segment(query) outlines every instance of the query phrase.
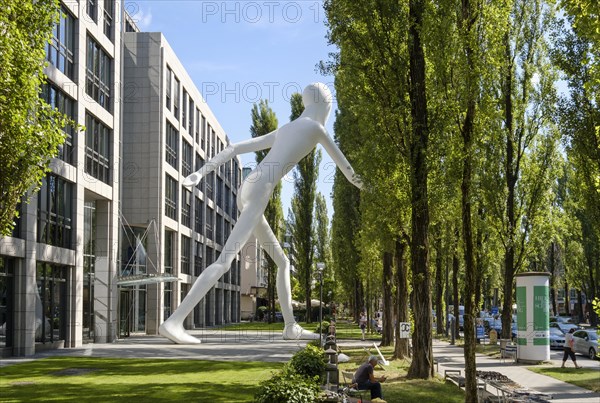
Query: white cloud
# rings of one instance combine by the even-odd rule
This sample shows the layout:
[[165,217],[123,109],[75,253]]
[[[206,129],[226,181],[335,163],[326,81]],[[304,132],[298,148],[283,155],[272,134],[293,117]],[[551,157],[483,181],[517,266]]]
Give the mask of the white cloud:
[[149,7],[146,11],[140,7],[139,3],[135,2],[127,2],[125,5],[125,10],[130,16],[140,30],[145,31],[149,28],[152,22],[152,12]]

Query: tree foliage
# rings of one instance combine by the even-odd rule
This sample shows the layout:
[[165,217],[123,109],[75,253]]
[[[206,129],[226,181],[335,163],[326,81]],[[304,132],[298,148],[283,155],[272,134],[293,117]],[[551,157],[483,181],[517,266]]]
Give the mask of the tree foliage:
[[14,227],[14,219],[17,214],[16,207],[21,198],[29,189],[39,187],[48,169],[51,158],[57,155],[59,147],[65,140],[63,129],[65,125],[75,125],[57,110],[52,108],[40,98],[41,85],[45,83],[44,67],[45,63],[45,48],[52,36],[53,27],[59,16],[58,1],[52,0],[27,1],[0,0],[0,154],[2,161],[2,175],[0,175],[0,235],[9,235]]

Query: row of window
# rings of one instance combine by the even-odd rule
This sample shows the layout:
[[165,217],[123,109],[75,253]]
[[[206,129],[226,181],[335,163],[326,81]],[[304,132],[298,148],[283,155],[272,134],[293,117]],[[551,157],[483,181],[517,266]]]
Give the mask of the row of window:
[[[179,142],[180,138],[179,133],[175,127],[167,120],[165,130],[165,161],[175,169],[179,169],[179,155],[182,156],[181,167],[181,172],[184,177],[190,175],[193,171],[194,164],[193,159],[194,153],[192,145],[184,139],[181,139],[182,147],[180,155],[179,151]],[[240,185],[239,181],[240,179],[237,161],[232,160],[222,164],[219,168],[220,172],[236,189]],[[219,207],[223,208],[222,202],[223,198],[219,190],[222,186],[223,180],[217,177],[217,194]],[[195,170],[200,169],[205,163],[204,159],[196,152],[195,159]],[[208,192],[212,192],[213,181],[208,179],[209,185]],[[201,190],[201,182],[196,186]],[[227,185],[227,191],[229,191],[229,185]],[[225,204],[228,205],[228,200]]]
[[[111,160],[111,149],[112,131],[98,119],[92,115],[86,112],[85,128],[86,126],[85,161],[85,172],[93,177],[106,183],[110,182]],[[75,101],[55,86],[50,84],[43,85],[41,96],[51,106],[57,109],[73,120],[75,117]],[[73,127],[69,126],[64,128],[65,134],[65,141],[59,150],[58,158],[68,163],[73,164],[76,162],[74,156],[74,137],[75,131]]]
[[[204,202],[199,198],[193,196],[190,190],[182,186],[181,213],[180,220],[181,224],[191,229],[192,227],[192,207],[194,208],[194,224],[193,228],[197,233],[204,234],[209,239],[221,245],[228,237],[231,229],[230,224],[221,214],[216,213],[216,228],[214,225],[213,219],[214,209],[206,205],[206,217],[204,214]],[[178,199],[178,182],[167,173],[165,176],[165,215],[173,220],[177,221]],[[226,193],[227,200],[231,197],[230,193]],[[233,209],[232,212],[237,214],[237,210]],[[192,204],[192,199],[196,199],[193,205]]]
[[[92,37],[88,35],[86,53],[86,94],[110,112],[112,98],[111,89],[113,84],[112,75],[112,60],[108,54]],[[72,80],[75,81],[75,72],[76,26],[75,19],[63,5],[61,9],[61,15],[53,30],[53,37],[46,47],[47,61]],[[112,33],[113,1],[105,1],[104,8],[105,34],[107,29]],[[97,2],[89,0],[87,7],[88,14],[96,21],[97,9]],[[112,39],[112,35],[107,35]]]
[[[169,66],[167,68],[165,90],[165,103],[168,110],[172,112],[174,118],[178,121],[181,119],[181,127],[185,129],[201,148],[202,150],[206,151],[208,158],[212,158],[216,153],[222,151],[224,147],[223,142],[219,139],[211,125],[196,106],[194,101],[185,88],[181,93],[182,86],[180,81]],[[183,96],[179,99],[182,92]]]

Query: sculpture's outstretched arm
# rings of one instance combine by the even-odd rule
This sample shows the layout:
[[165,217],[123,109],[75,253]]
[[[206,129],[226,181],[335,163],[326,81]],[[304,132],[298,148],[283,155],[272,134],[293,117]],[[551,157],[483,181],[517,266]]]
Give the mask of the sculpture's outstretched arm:
[[328,154],[336,164],[341,171],[348,180],[353,184],[361,190],[363,186],[362,180],[357,176],[352,167],[342,152],[332,138],[328,134],[324,129],[323,134],[320,143]]
[[268,134],[233,144],[229,145],[216,155],[198,170],[184,179],[183,185],[187,187],[192,187],[198,184],[202,178],[218,168],[219,166],[228,161],[237,155],[269,148],[273,145],[277,131],[276,130]]

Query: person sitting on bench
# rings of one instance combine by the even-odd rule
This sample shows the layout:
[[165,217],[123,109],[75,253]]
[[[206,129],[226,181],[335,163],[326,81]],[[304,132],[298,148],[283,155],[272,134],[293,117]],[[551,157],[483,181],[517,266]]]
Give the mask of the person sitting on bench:
[[374,355],[371,355],[366,363],[360,366],[354,375],[353,383],[357,384],[357,388],[360,390],[369,390],[371,395],[371,400],[375,402],[384,402],[383,397],[381,383],[385,381],[386,377],[382,376],[378,378],[374,378],[374,368],[378,362],[378,357]]

